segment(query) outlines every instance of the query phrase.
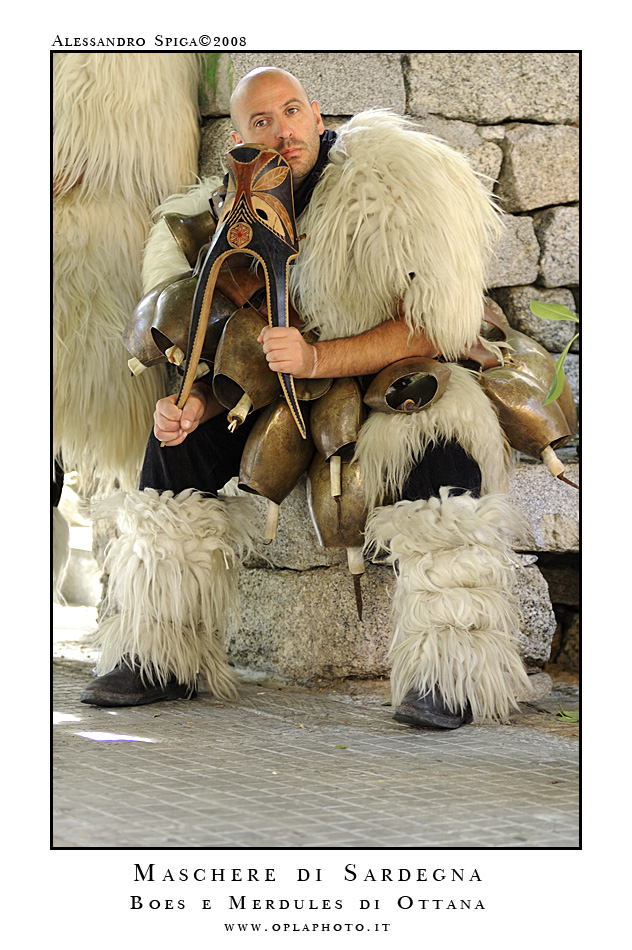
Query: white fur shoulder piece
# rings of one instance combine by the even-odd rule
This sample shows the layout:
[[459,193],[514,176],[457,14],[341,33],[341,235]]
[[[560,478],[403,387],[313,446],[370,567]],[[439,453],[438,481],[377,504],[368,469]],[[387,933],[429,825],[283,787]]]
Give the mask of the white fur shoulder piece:
[[326,168],[298,227],[307,234],[291,277],[295,303],[312,328],[318,328],[324,340],[360,333],[395,315],[400,300],[410,329],[422,329],[447,358],[455,358],[477,338],[482,317],[485,278],[494,242],[501,230],[500,214],[486,185],[460,154],[437,138],[419,131],[409,120],[382,109],[358,114],[340,129]]

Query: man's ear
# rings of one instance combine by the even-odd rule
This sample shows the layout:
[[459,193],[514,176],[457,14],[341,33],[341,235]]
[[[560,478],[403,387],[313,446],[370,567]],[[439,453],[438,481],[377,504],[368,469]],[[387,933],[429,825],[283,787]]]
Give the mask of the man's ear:
[[233,130],[230,134],[234,144],[239,145],[243,144],[243,139],[238,132]]
[[311,107],[314,114],[317,122],[317,126],[319,134],[322,134],[325,130],[324,124],[320,113],[317,101],[313,100],[311,103]]

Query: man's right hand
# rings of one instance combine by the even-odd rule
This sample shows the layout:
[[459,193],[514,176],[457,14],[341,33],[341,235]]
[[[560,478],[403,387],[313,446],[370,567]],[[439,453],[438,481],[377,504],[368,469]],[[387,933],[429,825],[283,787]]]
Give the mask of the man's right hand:
[[194,384],[186,403],[183,409],[179,409],[176,404],[178,398],[175,394],[161,399],[157,402],[154,414],[154,434],[156,438],[167,446],[173,447],[182,443],[188,434],[192,433],[201,424],[224,410],[215,397],[211,389],[207,386]]

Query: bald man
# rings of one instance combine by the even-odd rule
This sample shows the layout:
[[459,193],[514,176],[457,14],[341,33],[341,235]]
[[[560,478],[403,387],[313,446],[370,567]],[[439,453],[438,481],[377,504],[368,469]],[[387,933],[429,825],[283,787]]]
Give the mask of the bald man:
[[261,67],[250,72],[238,84],[231,98],[231,118],[236,129],[231,134],[235,146],[247,142],[275,149],[282,155],[292,168],[293,189],[297,190],[316,164],[320,148],[320,137],[325,130],[316,100],[310,103],[301,82],[285,70]]
[[[234,143],[258,144],[277,150],[291,166],[298,230],[307,235],[290,270],[290,290],[303,327],[265,327],[259,339],[271,370],[304,379],[370,375],[407,356],[440,356],[451,372],[446,393],[430,409],[412,414],[372,412],[361,428],[356,453],[368,510],[367,538],[398,566],[391,681],[396,720],[416,726],[455,729],[474,718],[505,718],[528,681],[516,650],[517,614],[511,598],[511,512],[497,491],[506,489],[508,454],[496,415],[473,374],[458,362],[478,342],[483,314],[484,278],[498,221],[492,198],[461,156],[399,117],[379,111],[359,114],[335,134],[325,129],[318,107],[293,75],[277,68],[258,68],[239,81],[231,100]],[[118,518],[120,534],[108,552],[111,614],[99,627],[102,650],[96,679],[86,688],[81,701],[103,706],[134,705],[193,695],[200,686],[225,699],[237,696],[235,676],[223,649],[224,632],[237,599],[234,565],[254,541],[248,499],[218,497],[218,491],[238,472],[243,448],[258,414],[253,411],[235,432],[228,432],[225,412],[204,377],[194,384],[183,410],[172,396],[158,401],[139,488],[113,502],[108,513]],[[202,182],[200,209],[208,206],[209,186]],[[308,343],[300,330],[312,330],[316,341]]]

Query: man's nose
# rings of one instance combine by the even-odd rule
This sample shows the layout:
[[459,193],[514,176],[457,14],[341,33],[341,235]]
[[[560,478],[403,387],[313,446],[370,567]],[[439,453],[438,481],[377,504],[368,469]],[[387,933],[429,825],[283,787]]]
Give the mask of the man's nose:
[[292,130],[290,126],[284,117],[277,119],[275,126],[275,133],[278,138],[283,140],[291,138],[292,134]]

